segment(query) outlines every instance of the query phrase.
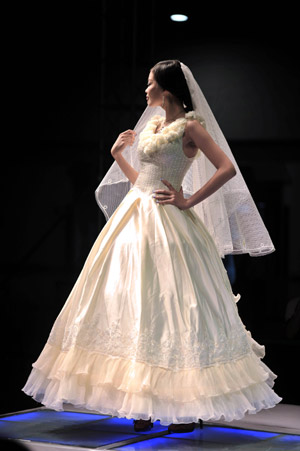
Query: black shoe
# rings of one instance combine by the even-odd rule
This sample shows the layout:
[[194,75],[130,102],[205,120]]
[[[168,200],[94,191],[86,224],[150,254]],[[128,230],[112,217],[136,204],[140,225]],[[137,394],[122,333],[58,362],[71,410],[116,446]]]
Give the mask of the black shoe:
[[153,424],[151,421],[151,417],[149,420],[145,420],[141,419],[137,420],[134,420],[134,429],[136,432],[145,431],[149,429],[153,428]]
[[192,423],[183,423],[173,424],[173,423],[168,426],[168,432],[171,433],[171,432],[178,433],[185,433],[192,432],[195,428],[195,424],[194,422]]

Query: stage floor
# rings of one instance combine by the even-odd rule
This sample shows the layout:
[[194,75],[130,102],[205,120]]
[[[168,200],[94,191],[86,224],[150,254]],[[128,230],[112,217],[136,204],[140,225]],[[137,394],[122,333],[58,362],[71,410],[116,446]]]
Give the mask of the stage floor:
[[183,451],[194,450],[256,450],[260,451],[283,450],[300,450],[300,406],[280,404],[274,408],[262,411],[255,415],[248,415],[241,421],[227,422],[204,422],[203,430],[197,425],[196,429],[190,433],[177,434],[173,433],[169,434],[166,426],[161,426],[159,421],[155,422],[151,431],[136,433],[133,428],[133,420],[122,419],[99,414],[65,405],[65,411],[61,412],[54,411],[43,407],[29,410],[10,413],[0,416],[0,438],[1,450],[12,449],[8,444],[14,445],[16,449],[23,449],[31,451],[45,451],[64,450],[77,451],[101,449],[106,450],[132,451],[139,450],[161,450],[168,451],[179,450]]

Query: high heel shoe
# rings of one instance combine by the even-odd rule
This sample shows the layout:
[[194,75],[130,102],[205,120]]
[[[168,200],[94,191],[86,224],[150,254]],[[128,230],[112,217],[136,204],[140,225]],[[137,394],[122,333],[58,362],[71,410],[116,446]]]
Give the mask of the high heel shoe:
[[[174,424],[172,422],[172,424],[168,426],[168,432],[179,432],[177,433],[183,432],[181,433],[188,432],[192,432],[195,428],[195,423],[191,423],[185,424],[184,423]],[[199,419],[199,423],[200,429],[203,429],[203,420],[201,419]]]
[[192,423],[183,423],[173,424],[173,423],[168,426],[168,432],[171,433],[171,432],[178,433],[185,433],[192,432],[195,428],[195,424],[194,422]]
[[149,429],[153,428],[153,422],[151,422],[151,417],[149,420],[145,420],[141,419],[137,420],[134,420],[134,429],[136,432],[145,431]]

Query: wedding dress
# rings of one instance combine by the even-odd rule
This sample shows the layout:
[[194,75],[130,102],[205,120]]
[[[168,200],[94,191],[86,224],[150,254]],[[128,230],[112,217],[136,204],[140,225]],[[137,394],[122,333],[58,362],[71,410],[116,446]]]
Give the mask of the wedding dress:
[[82,270],[67,300],[53,326],[49,337],[22,390],[49,408],[62,411],[64,402],[118,417],[159,420],[162,425],[221,419],[228,421],[242,418],[246,412],[253,413],[275,406],[281,399],[272,389],[276,375],[262,362],[264,347],[255,342],[241,321],[236,304],[240,296],[233,294],[227,273],[214,241],[204,224],[193,208],[182,210],[171,204],[161,205],[153,197],[153,189],[167,189],[160,179],[168,180],[176,190],[180,189],[184,176],[195,158],[199,158],[201,151],[193,158],[189,158],[183,153],[182,140],[187,120],[198,117],[190,113],[165,127],[159,134],[154,131],[164,117],[153,116],[141,134],[137,150],[140,163],[140,171],[135,183],[111,216],[99,234],[86,260]]

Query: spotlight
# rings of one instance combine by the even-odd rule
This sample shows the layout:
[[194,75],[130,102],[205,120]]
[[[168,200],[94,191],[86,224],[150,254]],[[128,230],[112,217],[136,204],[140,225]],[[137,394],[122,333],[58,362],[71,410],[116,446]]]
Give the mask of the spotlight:
[[188,16],[181,14],[174,14],[170,16],[171,20],[177,22],[183,22],[188,20]]

